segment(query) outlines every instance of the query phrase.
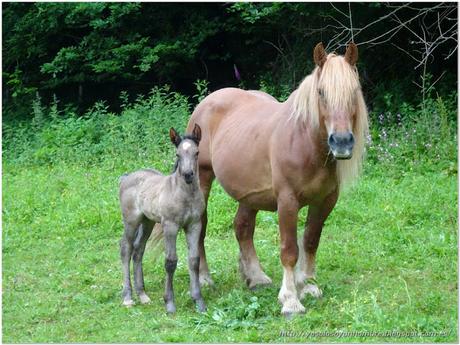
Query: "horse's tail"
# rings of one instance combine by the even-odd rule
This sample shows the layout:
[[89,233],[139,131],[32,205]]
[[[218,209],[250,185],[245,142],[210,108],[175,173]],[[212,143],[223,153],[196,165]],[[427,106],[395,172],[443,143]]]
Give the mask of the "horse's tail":
[[162,251],[164,247],[164,236],[162,227],[160,223],[156,223],[154,227],[147,243],[147,249],[149,252],[153,252],[154,260],[161,256],[159,251]]

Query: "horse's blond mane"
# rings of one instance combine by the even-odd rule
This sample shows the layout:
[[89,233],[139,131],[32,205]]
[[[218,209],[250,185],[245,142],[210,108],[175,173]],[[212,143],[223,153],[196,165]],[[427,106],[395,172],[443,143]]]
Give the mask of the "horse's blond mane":
[[337,175],[340,188],[343,189],[346,185],[351,183],[358,177],[360,173],[365,152],[365,143],[368,132],[368,116],[366,107],[360,85],[358,73],[355,67],[351,67],[342,56],[338,56],[334,54],[329,54],[326,62],[321,70],[317,66],[301,83],[295,93],[293,101],[291,117],[294,121],[302,123],[307,123],[313,128],[319,128],[320,124],[319,103],[319,98],[318,89],[321,89],[328,104],[332,109],[351,110],[354,106],[356,117],[353,130],[355,141],[352,158],[349,160],[341,160],[337,162]]

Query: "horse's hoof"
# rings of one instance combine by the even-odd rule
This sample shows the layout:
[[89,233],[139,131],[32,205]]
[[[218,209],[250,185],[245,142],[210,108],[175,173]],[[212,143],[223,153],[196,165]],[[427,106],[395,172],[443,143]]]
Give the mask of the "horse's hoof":
[[135,304],[135,302],[131,299],[127,299],[129,300],[124,300],[122,304],[124,305],[122,306],[129,307],[127,308],[134,306]]
[[198,311],[199,312],[201,313],[206,312],[207,308],[204,302],[204,301],[200,300],[202,301],[197,301],[196,303],[196,307]]
[[269,286],[272,284],[272,281],[268,276],[264,274],[259,277],[250,279],[247,280],[247,282],[249,289],[254,291],[255,290]]
[[322,290],[315,284],[306,284],[302,289],[300,293],[300,299],[302,299],[308,294],[315,298],[321,298],[322,296]]
[[209,274],[202,274],[204,275],[200,275],[199,278],[200,287],[210,286],[214,286],[214,283],[212,279]]
[[141,304],[148,304],[152,301],[151,300],[145,293],[143,295],[142,293],[139,297]]
[[166,304],[166,311],[168,314],[172,314],[176,313],[176,306],[173,304],[168,304],[170,303]]
[[295,314],[301,314],[306,312],[305,307],[301,304],[299,300],[295,299],[287,299],[283,304],[283,306],[281,312],[286,317],[290,318]]

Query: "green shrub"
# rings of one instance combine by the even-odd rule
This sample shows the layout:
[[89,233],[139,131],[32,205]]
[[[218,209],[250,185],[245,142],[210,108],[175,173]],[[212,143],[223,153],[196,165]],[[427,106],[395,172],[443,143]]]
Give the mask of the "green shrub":
[[168,88],[155,88],[146,96],[139,96],[132,105],[125,103],[119,115],[109,112],[108,107],[104,101],[98,102],[81,117],[76,116],[74,112],[68,109],[60,111],[56,99],[48,109],[42,106],[38,98],[33,105],[34,120],[29,123],[24,122],[18,123],[4,124],[3,138],[5,158],[10,161],[32,164],[52,164],[62,161],[90,164],[106,159],[126,159],[138,157],[148,157],[154,154],[163,155],[172,149],[168,133],[170,127],[175,127],[179,132],[184,132],[190,113],[188,99],[180,94],[170,92]]
[[368,160],[373,163],[386,165],[394,168],[399,167],[399,169],[393,169],[398,175],[401,170],[424,169],[441,170],[449,174],[457,173],[457,95],[455,91],[446,97],[429,98],[416,108],[404,102],[396,113],[391,111],[370,114],[372,121],[370,132],[370,144],[368,148]]
[[[190,114],[191,106],[187,98],[177,93],[171,92],[168,87],[155,88],[146,96],[140,96],[130,104],[127,93],[120,93],[121,109],[120,115],[110,112],[107,104],[103,101],[98,102],[80,117],[76,115],[76,110],[69,106],[62,108],[56,98],[49,107],[42,106],[40,98],[36,98],[31,107],[34,116],[32,121],[24,122],[4,123],[3,128],[4,156],[6,161],[24,164],[54,164],[65,161],[91,165],[104,160],[118,164],[124,164],[128,161],[139,162],[148,166],[152,162],[162,161],[164,168],[170,167],[173,148],[169,141],[168,128],[173,127],[184,133]],[[457,105],[457,92],[444,97],[427,98],[425,102],[416,107],[404,102],[399,107],[398,111],[391,110],[394,106],[388,108],[387,112],[371,113],[370,143],[368,147],[368,162],[375,165],[384,166],[396,175],[415,169],[437,171],[443,171],[449,174],[457,174]],[[201,99],[208,93],[206,81],[197,80],[197,93],[196,98]],[[389,93],[386,97],[389,103],[393,98]],[[271,92],[270,87],[264,84],[264,90]]]

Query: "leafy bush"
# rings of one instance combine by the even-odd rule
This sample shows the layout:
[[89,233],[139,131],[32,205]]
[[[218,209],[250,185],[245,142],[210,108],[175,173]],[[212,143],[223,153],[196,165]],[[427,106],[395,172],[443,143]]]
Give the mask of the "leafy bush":
[[[163,161],[165,166],[170,166],[173,148],[169,141],[168,129],[174,127],[183,133],[189,118],[191,106],[187,98],[177,93],[171,92],[168,87],[155,88],[146,96],[140,96],[130,104],[128,93],[122,92],[120,96],[121,106],[120,114],[111,113],[107,104],[103,101],[97,102],[82,117],[78,117],[75,109],[70,106],[62,107],[56,99],[47,107],[43,106],[39,97],[32,103],[33,121],[5,123],[3,127],[4,155],[5,161],[27,164],[55,164],[62,161],[92,164],[105,160],[119,165],[127,161],[148,163],[154,161]],[[457,94],[454,92],[444,97],[428,98],[416,108],[403,102],[397,111],[390,111],[370,114],[371,122],[368,150],[368,161],[372,164],[383,166],[397,175],[414,169],[436,171],[442,171],[448,174],[457,174],[456,150],[457,146],[457,129],[456,114]],[[206,80],[196,81],[197,94],[192,100],[199,100],[205,97],[208,92]],[[265,91],[271,91],[270,87],[264,84]],[[389,101],[394,97],[387,95]]]
[[371,129],[370,138],[371,143],[368,148],[368,159],[374,163],[402,167],[393,171],[421,169],[441,170],[449,174],[457,173],[457,161],[456,157],[457,141],[457,93],[453,92],[446,97],[429,98],[415,108],[403,102],[398,112],[382,112],[378,114],[373,113],[370,117],[374,119]]
[[32,122],[6,123],[3,128],[4,152],[6,160],[34,164],[51,164],[63,161],[91,164],[105,158],[113,160],[140,157],[148,158],[152,155],[163,155],[172,149],[168,134],[169,127],[175,127],[180,133],[184,131],[190,114],[188,100],[182,95],[171,92],[166,88],[154,88],[148,96],[139,96],[133,104],[128,104],[125,95],[120,95],[124,100],[123,109],[119,115],[109,112],[108,107],[103,101],[98,102],[85,113],[83,117],[79,117],[68,108],[63,115],[58,109],[58,101],[53,102],[49,108],[43,107],[38,98],[33,104],[34,118]]

